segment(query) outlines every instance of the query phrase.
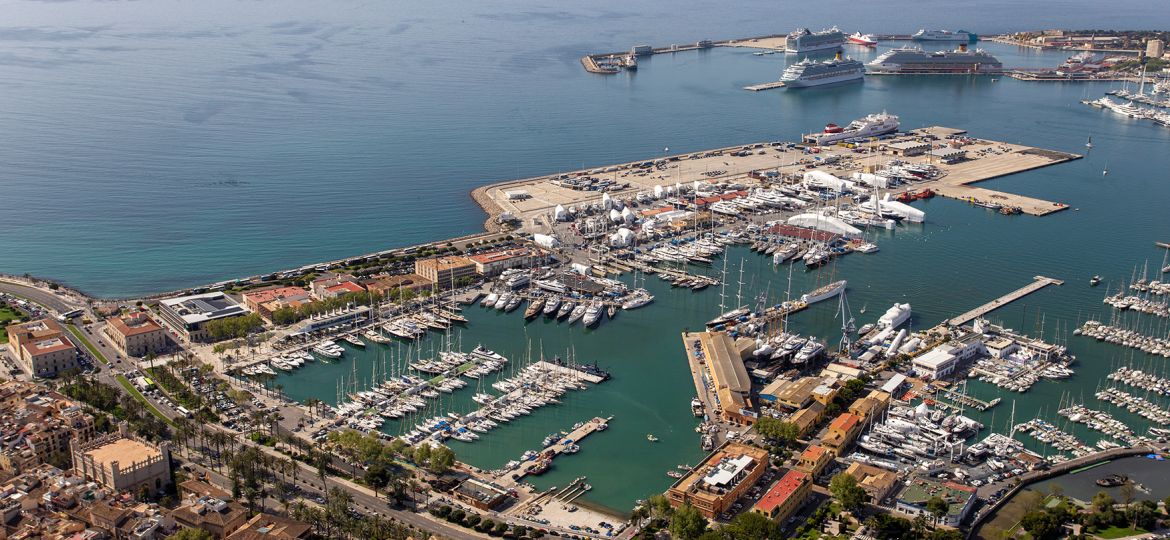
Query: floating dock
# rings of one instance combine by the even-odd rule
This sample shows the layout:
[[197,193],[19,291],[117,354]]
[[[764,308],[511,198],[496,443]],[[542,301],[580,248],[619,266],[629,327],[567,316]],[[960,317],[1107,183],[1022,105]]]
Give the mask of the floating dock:
[[[552,459],[564,453],[565,449],[571,445],[579,443],[583,439],[597,431],[606,429],[613,416],[605,418],[596,417],[582,424],[560,439],[554,444],[547,447],[540,451],[540,455],[548,459]],[[510,481],[514,475],[514,481],[519,481],[532,472],[539,464],[541,457],[533,460],[526,461],[518,468],[506,475]],[[503,477],[497,480],[505,480]]]
[[1062,285],[1064,281],[1043,276],[1035,276],[1033,282],[1023,287],[949,320],[948,324],[952,326],[959,326],[984,315],[992,311],[1039,290],[1049,285]]

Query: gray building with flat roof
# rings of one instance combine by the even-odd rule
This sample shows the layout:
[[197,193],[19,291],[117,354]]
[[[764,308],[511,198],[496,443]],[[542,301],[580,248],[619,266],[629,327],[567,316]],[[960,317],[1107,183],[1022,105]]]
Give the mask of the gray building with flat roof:
[[221,292],[206,293],[163,300],[158,305],[160,318],[186,342],[196,342],[205,341],[208,337],[204,327],[207,322],[249,313],[248,309],[243,306],[230,297]]

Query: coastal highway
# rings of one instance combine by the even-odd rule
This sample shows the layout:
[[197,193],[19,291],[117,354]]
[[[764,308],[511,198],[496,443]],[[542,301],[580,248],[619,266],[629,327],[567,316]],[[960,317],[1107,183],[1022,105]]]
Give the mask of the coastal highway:
[[0,279],[0,292],[5,292],[41,305],[46,307],[58,313],[67,312],[81,306],[69,303],[56,294],[43,289],[2,279]]

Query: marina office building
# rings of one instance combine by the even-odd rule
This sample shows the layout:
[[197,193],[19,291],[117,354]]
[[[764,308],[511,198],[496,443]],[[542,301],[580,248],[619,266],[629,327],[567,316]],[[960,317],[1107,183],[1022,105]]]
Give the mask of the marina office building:
[[913,359],[912,364],[915,371],[920,377],[936,380],[944,379],[954,373],[957,368],[961,363],[971,359],[978,354],[985,352],[981,333],[971,333],[957,340],[943,344]]
[[208,337],[205,327],[207,322],[248,313],[247,309],[239,304],[235,300],[221,292],[206,293],[163,300],[159,302],[158,310],[161,320],[187,342],[204,342]]

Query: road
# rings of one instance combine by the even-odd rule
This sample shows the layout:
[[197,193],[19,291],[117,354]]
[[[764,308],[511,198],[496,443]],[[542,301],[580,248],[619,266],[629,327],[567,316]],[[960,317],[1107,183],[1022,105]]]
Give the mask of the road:
[[48,308],[58,313],[66,312],[81,307],[80,304],[69,302],[57,295],[44,289],[0,279],[0,291],[8,293],[28,300]]

